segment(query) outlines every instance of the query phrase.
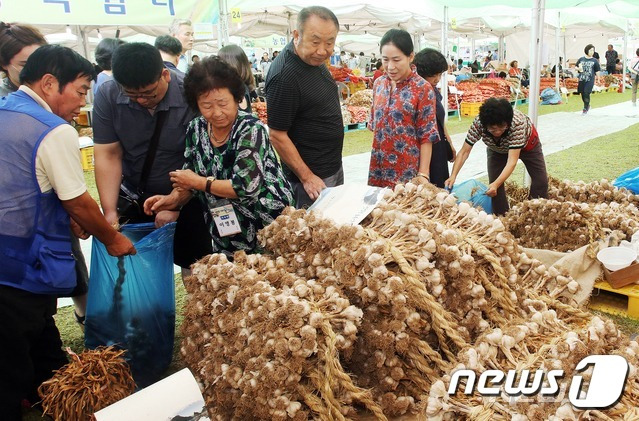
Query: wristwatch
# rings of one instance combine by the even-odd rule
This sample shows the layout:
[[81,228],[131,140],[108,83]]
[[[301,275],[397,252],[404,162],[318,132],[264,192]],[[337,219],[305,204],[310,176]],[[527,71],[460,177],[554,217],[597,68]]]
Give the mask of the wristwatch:
[[205,193],[209,193],[210,195],[210,189],[212,182],[216,180],[217,179],[213,176],[210,176],[206,178]]

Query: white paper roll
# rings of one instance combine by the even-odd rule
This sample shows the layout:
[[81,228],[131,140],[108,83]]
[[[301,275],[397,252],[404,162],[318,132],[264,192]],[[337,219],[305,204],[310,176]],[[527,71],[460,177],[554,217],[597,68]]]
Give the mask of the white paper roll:
[[[179,416],[188,417],[203,411],[205,404],[197,382],[189,370],[186,368],[134,394],[99,411],[94,414],[97,421],[159,421],[170,420],[174,417]],[[202,421],[209,420],[209,417],[197,418]]]

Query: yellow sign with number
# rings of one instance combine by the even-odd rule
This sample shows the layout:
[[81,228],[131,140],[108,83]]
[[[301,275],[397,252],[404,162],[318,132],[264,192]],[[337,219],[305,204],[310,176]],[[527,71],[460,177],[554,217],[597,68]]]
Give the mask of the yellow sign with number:
[[230,12],[231,14],[231,22],[234,23],[241,23],[242,19],[240,8],[231,8]]

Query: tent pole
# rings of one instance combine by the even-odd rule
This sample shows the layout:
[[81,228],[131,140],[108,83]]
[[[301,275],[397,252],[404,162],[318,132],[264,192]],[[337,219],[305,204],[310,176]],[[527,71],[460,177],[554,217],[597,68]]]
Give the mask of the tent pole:
[[535,2],[532,19],[533,24],[532,27],[533,32],[531,35],[531,55],[529,76],[530,80],[529,89],[529,116],[535,126],[537,125],[539,101],[540,73],[541,67],[541,52],[543,40],[544,8],[545,4],[545,0],[532,0]]
[[560,93],[560,79],[559,64],[560,50],[559,52],[560,46],[561,14],[558,10],[557,15],[557,24],[555,32],[555,66],[556,71],[555,72],[555,87],[557,92]]
[[[447,69],[443,74],[440,81],[442,100],[442,104],[445,111],[444,116],[446,122],[448,119],[448,83],[447,79],[448,71]],[[442,50],[442,54],[448,59],[448,49],[447,45],[448,37],[448,12],[449,14],[448,6],[444,6],[444,21],[442,25],[442,41],[441,46]],[[445,139],[441,139],[441,141],[445,141]]]
[[[537,127],[538,116],[539,98],[541,59],[541,52],[543,40],[544,10],[545,4],[545,0],[533,0],[532,20],[531,49],[531,55],[529,75],[530,80],[529,87],[529,110],[528,114],[533,124]],[[525,170],[524,179],[524,185],[528,187],[531,183],[530,175]]]
[[287,41],[287,45],[290,42],[291,38],[292,31],[291,26],[291,12],[287,12],[287,22],[288,24],[286,36]]
[[505,37],[502,33],[499,37],[498,50],[498,60],[500,63],[504,60],[505,54],[505,47]]
[[625,76],[628,70],[627,68],[628,64],[627,59],[626,61],[627,56],[628,44],[628,37],[629,21],[630,20],[626,19],[626,29],[624,35],[624,40],[622,56],[623,69],[622,67],[621,92],[624,93],[625,91]]
[[227,0],[219,0],[219,13],[218,36],[218,49],[223,47],[229,44],[229,34],[228,19]]

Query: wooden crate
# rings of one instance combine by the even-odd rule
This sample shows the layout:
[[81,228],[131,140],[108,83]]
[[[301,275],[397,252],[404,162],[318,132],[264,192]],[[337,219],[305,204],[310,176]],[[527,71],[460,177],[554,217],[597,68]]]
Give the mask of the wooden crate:
[[595,283],[590,303],[590,308],[596,310],[612,314],[618,315],[635,319],[639,319],[639,285],[632,284],[615,290],[606,280]]
[[84,171],[90,171],[94,170],[94,149],[93,145],[88,147],[80,148],[81,156],[82,167]]
[[482,103],[461,102],[460,107],[460,111],[462,116],[469,116],[474,117],[478,115],[479,115],[479,108],[481,107]]

